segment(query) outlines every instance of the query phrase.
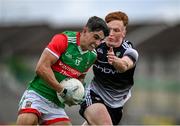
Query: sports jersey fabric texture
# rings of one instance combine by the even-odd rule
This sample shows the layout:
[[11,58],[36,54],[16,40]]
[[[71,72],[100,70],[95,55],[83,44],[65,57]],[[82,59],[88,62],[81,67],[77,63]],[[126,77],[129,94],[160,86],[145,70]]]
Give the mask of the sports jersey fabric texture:
[[[50,42],[46,48],[51,54],[58,58],[57,62],[54,64],[52,66],[53,71],[58,82],[60,82],[67,77],[70,77],[77,78],[81,75],[86,73],[91,66],[95,61],[97,55],[95,50],[91,51],[82,51],[81,47],[80,46],[80,33],[78,32],[66,31],[62,33],[55,35]],[[36,75],[34,79],[30,82],[28,89],[29,90],[33,90],[42,96],[58,105],[59,106],[64,107],[65,105],[58,100],[57,96],[56,91],[49,86],[40,76]]]

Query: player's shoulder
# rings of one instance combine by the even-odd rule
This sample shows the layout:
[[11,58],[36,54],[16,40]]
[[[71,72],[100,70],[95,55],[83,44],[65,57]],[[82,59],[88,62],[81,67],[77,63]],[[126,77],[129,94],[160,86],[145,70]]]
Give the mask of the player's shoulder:
[[97,53],[95,49],[91,51],[88,51],[89,54],[87,55],[92,58],[96,58],[97,57]]
[[63,31],[65,32],[61,32],[69,37],[76,37],[77,32],[73,31]]
[[77,36],[78,32],[72,31],[64,31],[63,34],[67,36],[68,40],[68,43],[77,43]]
[[132,42],[128,40],[123,40],[122,47],[125,49],[133,48],[134,50],[134,46]]
[[49,43],[49,45],[54,45],[52,46],[59,45],[65,45],[63,44],[67,45],[67,42],[68,38],[63,34],[59,33],[54,35]]
[[95,49],[91,51],[91,55],[92,54],[95,56],[97,56],[97,53]]
[[65,34],[59,33],[57,35],[56,33],[53,37],[53,39],[57,40],[66,39],[67,39],[67,36]]

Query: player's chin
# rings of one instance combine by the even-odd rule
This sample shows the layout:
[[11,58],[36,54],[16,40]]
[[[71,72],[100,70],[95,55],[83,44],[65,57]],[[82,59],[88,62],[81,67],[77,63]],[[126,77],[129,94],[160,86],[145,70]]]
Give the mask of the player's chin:
[[89,46],[88,50],[91,51],[95,49],[95,47],[93,46]]
[[115,47],[116,43],[114,42],[107,42],[107,45],[110,47]]
[[87,50],[92,51],[94,49],[89,49]]

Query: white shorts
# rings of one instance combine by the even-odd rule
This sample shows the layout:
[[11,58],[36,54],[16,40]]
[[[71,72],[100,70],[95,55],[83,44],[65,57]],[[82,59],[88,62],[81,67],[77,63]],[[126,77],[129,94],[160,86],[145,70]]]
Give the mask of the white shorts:
[[48,100],[40,95],[34,91],[30,90],[26,90],[23,95],[20,101],[19,106],[19,113],[17,114],[26,113],[35,113],[39,118],[39,124],[50,124],[62,121],[70,121],[69,117],[66,114],[63,108],[62,108],[58,106],[54,103]]

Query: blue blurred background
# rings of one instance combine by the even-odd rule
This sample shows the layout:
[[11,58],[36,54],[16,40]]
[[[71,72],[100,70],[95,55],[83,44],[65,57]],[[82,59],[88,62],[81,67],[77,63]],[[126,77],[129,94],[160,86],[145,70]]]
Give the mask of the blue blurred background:
[[[130,22],[128,27],[127,38],[132,41],[139,52],[139,59],[135,73],[135,83],[134,85],[131,99],[125,104],[124,111],[124,115],[121,124],[126,125],[130,124],[137,125],[155,125],[162,124],[176,125],[180,124],[180,42],[180,0],[97,0],[19,0],[0,0],[0,102],[0,124],[15,124],[19,100],[28,83],[35,74],[34,71],[36,64],[41,53],[54,34],[59,33],[65,30],[72,30],[81,31],[88,18],[95,15],[104,18],[107,13],[120,10],[125,12],[129,16]],[[78,113],[79,106],[70,107],[66,107],[67,112],[71,118],[73,124],[80,125],[84,120]],[[86,81],[89,82],[93,75],[91,69],[86,78]]]

